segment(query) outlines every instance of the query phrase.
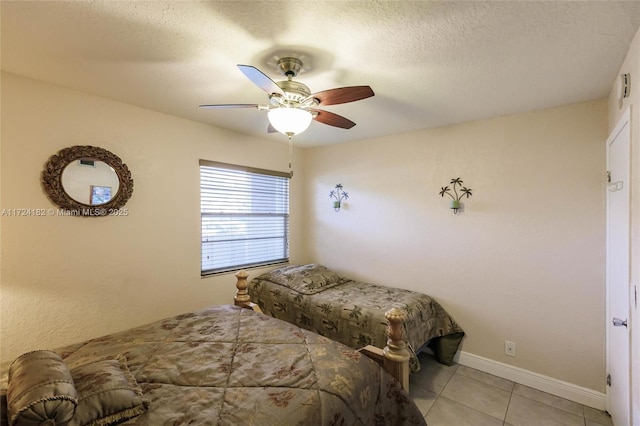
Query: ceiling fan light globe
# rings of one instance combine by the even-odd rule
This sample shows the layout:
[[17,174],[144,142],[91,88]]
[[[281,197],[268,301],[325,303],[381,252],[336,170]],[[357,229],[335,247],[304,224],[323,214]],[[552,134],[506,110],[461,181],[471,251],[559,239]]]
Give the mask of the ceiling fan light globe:
[[303,132],[310,126],[312,119],[312,114],[308,111],[296,108],[275,108],[268,111],[268,118],[270,123],[277,131],[286,135],[295,135]]

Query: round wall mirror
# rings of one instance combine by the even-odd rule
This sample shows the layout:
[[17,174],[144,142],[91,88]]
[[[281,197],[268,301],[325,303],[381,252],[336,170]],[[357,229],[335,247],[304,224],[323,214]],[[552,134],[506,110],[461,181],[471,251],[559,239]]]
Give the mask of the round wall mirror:
[[126,204],[133,191],[133,182],[129,169],[118,156],[102,148],[90,146],[74,146],[62,150],[50,158],[42,175],[42,182],[46,193],[53,202],[73,215],[92,216],[102,216],[112,214]]

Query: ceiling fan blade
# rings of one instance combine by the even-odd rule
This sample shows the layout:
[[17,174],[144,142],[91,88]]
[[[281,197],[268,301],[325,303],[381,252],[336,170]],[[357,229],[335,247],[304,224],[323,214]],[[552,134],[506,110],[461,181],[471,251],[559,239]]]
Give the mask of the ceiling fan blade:
[[216,104],[212,105],[199,105],[200,108],[257,108],[260,106],[257,104]]
[[324,124],[345,129],[349,129],[355,126],[357,124],[352,121],[344,117],[337,114],[322,110],[312,109],[312,111],[318,114],[313,119]]
[[374,96],[374,93],[370,86],[351,86],[347,87],[337,88],[323,91],[312,94],[310,97],[317,99],[322,106],[339,104],[357,101]]
[[273,80],[256,68],[252,66],[246,65],[237,65],[241,72],[255,84],[263,90],[269,94],[274,93],[280,94],[284,96],[284,92]]

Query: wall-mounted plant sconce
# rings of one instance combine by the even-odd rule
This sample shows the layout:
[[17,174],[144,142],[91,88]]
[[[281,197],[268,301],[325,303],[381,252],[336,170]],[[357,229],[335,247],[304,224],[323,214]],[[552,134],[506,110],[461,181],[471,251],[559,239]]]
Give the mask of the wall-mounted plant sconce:
[[329,196],[330,198],[334,198],[335,200],[333,203],[334,210],[337,212],[339,211],[341,207],[341,203],[343,199],[348,199],[349,196],[348,193],[343,190],[343,187],[341,183],[340,183],[335,186],[335,189],[330,191]]
[[[472,189],[462,186],[463,181],[459,178],[453,178],[449,183],[453,185],[451,189],[447,186],[442,187],[440,193],[443,198],[445,194],[449,195],[453,199],[450,203],[450,207],[456,215],[460,206],[460,202],[461,198],[465,196],[468,198],[472,195],[471,190]],[[457,186],[460,186],[460,193],[458,193]],[[453,191],[453,194],[450,192]]]

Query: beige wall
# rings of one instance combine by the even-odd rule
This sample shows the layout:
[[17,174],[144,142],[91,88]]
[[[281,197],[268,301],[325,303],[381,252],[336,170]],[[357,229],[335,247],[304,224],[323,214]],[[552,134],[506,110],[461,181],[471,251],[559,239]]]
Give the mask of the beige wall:
[[[306,239],[308,252],[313,259],[357,279],[426,292],[438,299],[468,333],[461,350],[604,393],[605,347],[604,343],[605,251],[604,144],[607,134],[607,102],[604,100],[363,141],[304,150]],[[465,211],[456,215],[448,208],[449,201],[440,197],[438,191],[454,177],[461,177],[474,194],[465,204]],[[328,193],[339,182],[350,195],[342,211],[334,213]],[[516,342],[517,357],[504,356],[504,340]]]
[[[631,90],[629,98],[624,100],[622,107],[619,107],[618,98],[617,79],[609,95],[609,132],[613,130],[625,111],[630,107],[631,137],[631,263],[631,285],[640,286],[640,30],[634,37],[626,58],[618,74],[631,73]],[[632,378],[632,404],[633,424],[640,424],[640,318],[637,306],[631,310]]]
[[[235,278],[231,275],[200,279],[199,158],[287,171],[288,145],[228,132],[204,125],[4,73],[2,77],[1,143],[1,204],[4,209],[48,209],[54,207],[41,188],[40,174],[49,157],[63,148],[75,145],[96,145],[111,151],[121,157],[131,170],[134,181],[134,193],[126,207],[129,213],[126,217],[83,218],[75,217],[2,217],[1,228],[2,289],[1,298],[0,360],[7,361],[25,351],[55,347],[138,325],[171,315],[232,301]],[[291,185],[291,254],[300,253],[300,184],[305,171],[297,169]]]

